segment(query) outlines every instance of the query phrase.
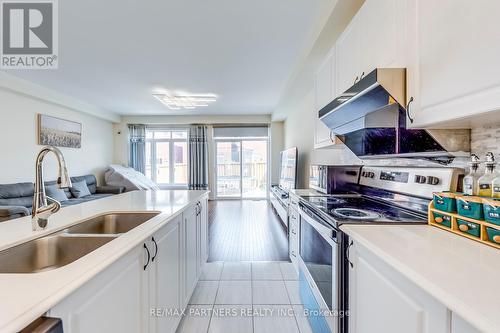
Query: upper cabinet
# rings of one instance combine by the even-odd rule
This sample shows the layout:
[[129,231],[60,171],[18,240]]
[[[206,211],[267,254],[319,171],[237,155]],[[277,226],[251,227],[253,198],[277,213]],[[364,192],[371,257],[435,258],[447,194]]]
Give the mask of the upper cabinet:
[[367,0],[360,9],[338,40],[336,45],[337,53],[336,71],[337,79],[337,89],[335,95],[339,95],[349,88],[358,80],[376,68],[406,67],[406,52],[408,40],[405,27],[407,11],[406,6],[407,0]]
[[500,10],[500,1],[478,1],[458,0],[424,1],[410,0],[408,6],[408,29],[412,43],[409,55],[410,60],[408,68],[408,98],[413,97],[414,100],[410,106],[410,113],[414,119],[413,127],[437,125],[454,127],[464,123],[459,119],[474,116],[476,122],[482,120],[491,119],[491,114],[486,118],[485,113],[489,111],[500,110],[500,40],[498,14]]
[[317,71],[315,78],[315,108],[313,114],[315,127],[314,128],[315,135],[314,148],[323,148],[335,144],[336,137],[332,136],[330,129],[318,118],[318,111],[332,101],[335,96],[336,86],[334,71],[335,71],[335,63],[336,59],[335,54],[335,49],[332,49],[329,55]]
[[361,41],[360,34],[361,36],[359,16],[355,16],[353,20],[344,32],[340,37],[336,45],[337,53],[336,52],[337,57],[336,66],[334,73],[337,81],[337,85],[335,93],[333,97],[335,98],[354,84],[362,73],[362,68],[360,60],[361,56]]
[[316,73],[315,82],[315,89],[316,107],[313,115],[315,123],[315,148],[331,147],[340,141],[330,131],[318,118],[318,111],[349,88],[364,76],[376,68],[391,67],[406,67],[407,32],[405,28],[407,12],[407,0],[367,0],[342,34]]

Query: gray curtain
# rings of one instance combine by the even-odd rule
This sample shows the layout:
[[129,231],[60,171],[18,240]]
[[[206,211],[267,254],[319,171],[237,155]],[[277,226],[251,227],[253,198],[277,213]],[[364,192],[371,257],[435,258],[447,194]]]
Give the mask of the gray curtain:
[[133,168],[137,171],[145,174],[145,153],[146,131],[146,126],[144,125],[130,124],[132,125],[128,125],[129,129],[129,166]]
[[207,126],[199,125],[191,125],[189,132],[189,189],[196,190],[204,190],[208,189],[208,159]]

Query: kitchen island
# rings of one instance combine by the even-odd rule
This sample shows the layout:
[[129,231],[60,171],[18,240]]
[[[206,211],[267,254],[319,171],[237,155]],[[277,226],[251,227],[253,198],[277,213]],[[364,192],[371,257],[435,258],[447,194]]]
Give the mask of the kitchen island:
[[75,261],[59,268],[33,273],[0,274],[0,332],[13,332],[21,330],[34,320],[45,314],[63,319],[64,331],[102,331],[110,327],[123,332],[154,331],[174,331],[180,320],[180,316],[151,316],[153,310],[170,307],[181,310],[185,308],[198,279],[203,264],[208,257],[207,242],[207,207],[208,191],[173,190],[169,191],[136,191],[64,208],[51,216],[46,230],[34,233],[31,229],[31,217],[26,217],[0,223],[0,250],[5,250],[22,243],[60,231],[93,217],[112,212],[157,212],[157,215],[127,232],[123,233],[95,250]]
[[351,263],[349,273],[349,305],[350,311],[349,326],[350,332],[416,332],[468,333],[485,332],[495,333],[500,331],[500,291],[498,287],[500,279],[500,251],[428,225],[367,226],[359,225],[342,225],[341,230],[348,234],[352,243],[349,250],[349,259]]

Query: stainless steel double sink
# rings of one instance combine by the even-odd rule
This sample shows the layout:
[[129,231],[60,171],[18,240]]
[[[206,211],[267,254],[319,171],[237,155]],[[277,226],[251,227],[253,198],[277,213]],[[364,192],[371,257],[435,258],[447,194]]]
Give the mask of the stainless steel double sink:
[[133,213],[107,213],[78,223],[61,231],[38,238],[5,250],[0,251],[0,274],[9,273],[36,273],[55,269],[71,263],[88,254],[114,239],[151,219],[159,214],[159,212],[135,212]]

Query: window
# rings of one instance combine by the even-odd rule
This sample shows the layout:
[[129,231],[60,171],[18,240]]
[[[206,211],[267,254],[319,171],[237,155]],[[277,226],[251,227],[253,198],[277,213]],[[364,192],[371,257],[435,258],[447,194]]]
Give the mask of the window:
[[268,177],[268,147],[269,143],[268,136],[268,128],[263,126],[249,126],[245,127],[215,127],[214,131],[216,162],[216,184],[217,190],[215,195],[219,198],[265,198],[267,195]]
[[160,185],[167,186],[185,186],[188,182],[188,131],[185,129],[159,129],[149,128],[146,132],[146,176]]

